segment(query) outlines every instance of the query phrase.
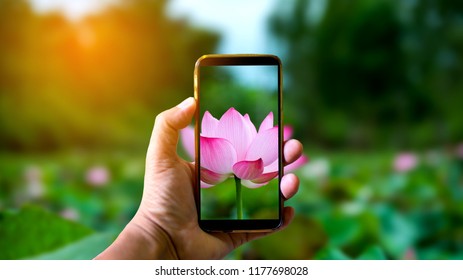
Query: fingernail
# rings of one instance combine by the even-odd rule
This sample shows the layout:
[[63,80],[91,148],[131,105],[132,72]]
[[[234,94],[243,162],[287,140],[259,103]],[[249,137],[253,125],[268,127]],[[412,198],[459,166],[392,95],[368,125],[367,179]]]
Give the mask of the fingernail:
[[184,109],[191,106],[195,101],[193,97],[190,97],[186,99],[176,106],[177,107],[181,109]]

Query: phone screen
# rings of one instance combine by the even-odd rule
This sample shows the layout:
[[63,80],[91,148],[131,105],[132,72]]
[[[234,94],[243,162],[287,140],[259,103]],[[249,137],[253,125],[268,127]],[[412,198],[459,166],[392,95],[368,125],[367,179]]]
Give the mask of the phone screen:
[[197,131],[198,166],[199,212],[200,225],[210,230],[236,230],[269,229],[279,226],[281,213],[280,179],[281,175],[281,120],[280,61],[272,57],[236,57],[226,58],[221,56],[209,58],[198,63],[195,76],[196,80],[198,100]]

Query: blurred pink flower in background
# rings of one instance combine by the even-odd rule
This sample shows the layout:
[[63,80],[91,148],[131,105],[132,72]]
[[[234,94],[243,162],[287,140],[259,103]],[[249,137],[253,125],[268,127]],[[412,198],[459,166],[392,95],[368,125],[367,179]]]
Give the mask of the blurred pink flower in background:
[[405,253],[403,257],[403,260],[417,260],[417,258],[415,250],[412,248],[408,248]]
[[25,168],[24,172],[24,176],[26,183],[26,195],[25,199],[28,200],[33,199],[31,200],[42,198],[45,192],[45,188],[43,182],[42,174],[42,170],[39,167],[35,166],[29,166]]
[[327,179],[329,175],[331,170],[331,166],[329,160],[325,158],[319,158],[315,159],[312,159],[310,163],[305,166],[302,170],[302,174],[305,178],[310,179],[314,179],[323,180]]
[[80,217],[80,215],[78,211],[76,209],[69,207],[64,209],[60,212],[60,216],[66,219],[74,221],[78,221]]
[[106,167],[102,166],[93,166],[87,170],[85,177],[86,182],[90,185],[94,187],[102,187],[108,183],[110,179],[110,175],[109,171]]
[[[278,127],[274,125],[273,113],[271,111],[260,125],[258,131],[251,121],[248,114],[242,115],[234,108],[230,108],[219,120],[206,111],[202,119],[200,139],[201,149],[201,166],[202,188],[211,187],[222,182],[233,175],[240,179],[243,185],[250,188],[255,188],[263,186],[278,175]],[[193,127],[186,127],[181,133],[183,147],[190,157],[194,159],[194,131]],[[285,173],[299,167],[307,162],[307,157],[303,156],[293,163],[285,167]],[[285,140],[291,136],[292,131],[291,127],[284,127]]]
[[409,171],[413,169],[417,166],[418,162],[418,156],[413,153],[408,152],[404,152],[397,155],[394,160],[393,165],[395,171],[400,172],[405,172]]
[[461,143],[457,146],[456,151],[456,156],[461,159],[463,159],[463,143]]

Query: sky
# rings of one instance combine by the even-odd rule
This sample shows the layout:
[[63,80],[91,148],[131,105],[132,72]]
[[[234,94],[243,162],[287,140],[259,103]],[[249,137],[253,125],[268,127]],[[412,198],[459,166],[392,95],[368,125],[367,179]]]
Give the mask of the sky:
[[73,21],[77,21],[83,17],[87,15],[97,13],[109,5],[117,3],[119,0],[58,0],[29,0],[34,10],[40,13],[45,13],[53,11],[59,11],[63,13],[67,18]]
[[[188,20],[192,24],[196,26],[207,28],[220,32],[222,35],[222,40],[219,46],[218,53],[268,53],[267,47],[268,40],[266,37],[266,19],[276,4],[276,0],[256,0],[252,1],[246,0],[221,1],[213,0],[172,0],[168,2],[167,14],[173,18],[183,18]],[[72,21],[77,21],[87,15],[97,13],[109,5],[117,4],[121,0],[29,0],[36,12],[45,13],[52,11],[60,11],[68,18]]]
[[[167,15],[175,19],[185,19],[192,25],[217,31],[221,34],[221,39],[216,53],[268,53],[278,55],[277,48],[272,48],[268,36],[267,21],[269,16],[275,8],[277,0],[226,0],[221,1],[215,0],[170,0],[166,11]],[[69,19],[76,22],[87,15],[97,13],[109,5],[117,5],[120,0],[29,0],[34,10],[41,13],[45,13],[53,11],[60,11]],[[235,72],[236,77],[246,84],[256,79],[255,75],[241,71]],[[263,75],[259,80],[266,79]]]
[[194,25],[209,28],[221,32],[223,37],[218,50],[219,53],[268,53],[268,43],[266,21],[276,4],[276,0],[256,0],[252,1],[246,0],[221,1],[213,0],[174,0],[170,2],[168,9],[168,14],[175,18],[186,18]]

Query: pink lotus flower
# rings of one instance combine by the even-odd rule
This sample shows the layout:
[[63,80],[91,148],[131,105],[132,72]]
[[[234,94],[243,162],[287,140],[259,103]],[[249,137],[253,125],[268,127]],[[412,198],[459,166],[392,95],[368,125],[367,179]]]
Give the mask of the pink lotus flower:
[[461,143],[457,146],[456,151],[456,153],[457,157],[463,159],[463,143]]
[[88,184],[94,187],[102,187],[104,186],[109,182],[110,178],[110,173],[108,169],[106,167],[102,166],[94,166],[87,170],[87,171],[85,175],[85,179]]
[[404,257],[403,255],[403,260],[417,260],[417,257],[415,249],[411,248],[408,248],[405,252]]
[[29,166],[24,170],[24,175],[26,183],[26,197],[33,200],[35,199],[39,199],[43,197],[45,193],[45,187],[43,181],[43,173],[41,169],[37,166]]
[[[278,127],[274,125],[273,113],[271,111],[260,125],[258,131],[251,121],[248,114],[242,115],[234,108],[230,108],[219,120],[214,118],[207,110],[204,114],[201,125],[202,130],[200,136],[201,156],[201,186],[205,188],[212,187],[224,181],[230,177],[235,177],[241,180],[242,184],[249,188],[256,188],[266,185],[269,181],[278,176]],[[194,158],[194,130],[190,126],[181,131],[183,145],[190,157]],[[304,156],[285,168],[285,172],[294,169],[306,163],[308,159]],[[284,127],[285,140],[289,138],[292,133],[291,127]]]
[[71,207],[63,209],[60,213],[60,216],[66,219],[73,221],[78,221],[80,217],[80,216],[79,212],[75,209]]
[[411,153],[401,153],[396,156],[396,157],[393,164],[394,168],[397,172],[405,172],[409,171],[413,169],[417,166],[418,162],[418,158],[415,154]]

